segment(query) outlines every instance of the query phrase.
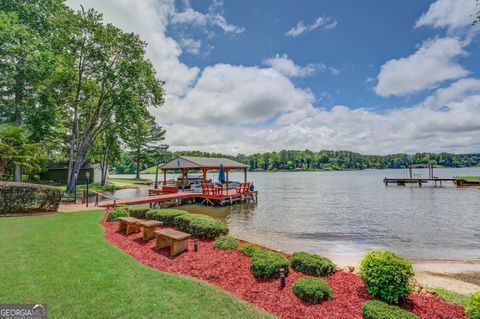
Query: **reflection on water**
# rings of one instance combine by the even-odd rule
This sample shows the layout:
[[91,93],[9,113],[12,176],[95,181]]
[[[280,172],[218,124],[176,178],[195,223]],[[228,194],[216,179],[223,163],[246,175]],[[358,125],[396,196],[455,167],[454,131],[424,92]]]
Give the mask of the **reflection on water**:
[[[256,188],[259,192],[257,204],[241,204],[219,208],[215,208],[196,205],[181,207],[193,213],[204,213],[223,220],[228,224],[232,234],[240,238],[285,251],[305,250],[329,256],[338,262],[360,257],[366,250],[374,248],[388,248],[407,258],[458,259],[480,259],[480,188],[457,188],[450,183],[438,188],[426,185],[421,188],[415,185],[400,187],[391,185],[386,188],[382,182],[383,177],[402,177],[403,170],[379,170],[375,171],[273,173],[261,172],[249,173],[249,180],[254,180]],[[435,176],[448,177],[463,175],[480,175],[480,168],[436,169]],[[123,191],[125,196],[146,196],[145,190],[121,190],[115,193],[116,198]],[[241,174],[231,174],[231,180],[242,178]],[[145,174],[146,178],[155,178]]]

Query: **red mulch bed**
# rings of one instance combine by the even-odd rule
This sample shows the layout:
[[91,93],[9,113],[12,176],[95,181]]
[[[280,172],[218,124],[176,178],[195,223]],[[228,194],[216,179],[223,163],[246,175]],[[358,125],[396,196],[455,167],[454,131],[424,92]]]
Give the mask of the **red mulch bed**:
[[[133,234],[126,236],[117,232],[117,224],[104,222],[101,223],[106,229],[105,238],[111,243],[146,265],[162,271],[186,275],[201,279],[230,292],[238,297],[282,318],[340,318],[347,319],[362,318],[361,307],[364,301],[370,299],[363,283],[356,275],[342,271],[338,271],[331,275],[324,278],[332,288],[334,293],[334,299],[314,305],[301,301],[293,292],[292,285],[297,279],[305,275],[292,269],[286,280],[286,287],[281,290],[279,279],[273,280],[257,280],[250,271],[250,257],[244,255],[237,250],[233,251],[223,251],[214,249],[213,241],[199,240],[199,252],[193,252],[193,239],[189,243],[189,250],[172,259],[168,258],[169,248],[158,251],[154,250],[155,240],[144,242],[141,238],[141,233]],[[465,318],[463,307],[432,297],[428,297],[416,294],[410,294],[405,304],[412,312],[424,319],[455,319]]]

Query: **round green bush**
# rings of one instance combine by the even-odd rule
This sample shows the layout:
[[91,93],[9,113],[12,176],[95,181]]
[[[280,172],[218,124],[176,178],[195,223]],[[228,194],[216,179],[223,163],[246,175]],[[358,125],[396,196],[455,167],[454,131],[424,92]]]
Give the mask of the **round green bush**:
[[419,319],[419,317],[405,310],[404,310],[397,306],[392,306],[380,301],[366,301],[362,307],[362,314],[365,319]]
[[215,241],[214,247],[217,249],[222,250],[232,250],[238,248],[239,244],[238,240],[231,236],[219,236]]
[[124,217],[128,216],[128,210],[121,208],[117,208],[115,209],[109,213],[106,220],[109,221],[113,221],[117,220],[118,217]]
[[262,250],[262,248],[254,244],[245,244],[241,246],[240,251],[242,253],[246,255],[251,257],[255,253],[261,250]]
[[289,262],[287,258],[283,255],[279,253],[274,252],[265,250],[261,250],[254,253],[252,257],[251,262],[250,268],[254,276],[259,279],[266,279],[280,276],[280,269],[284,269],[287,275],[289,271]]
[[367,287],[367,291],[375,298],[378,298],[392,304],[398,304],[400,299],[406,297],[411,288],[409,282],[414,274],[411,262],[397,256],[392,251],[381,251],[375,250],[367,253],[364,257],[360,264],[360,269],[359,273],[361,278]]
[[209,216],[204,215],[192,214],[187,213],[175,217],[174,222],[176,227],[180,230],[188,233],[196,237],[211,239],[214,239],[220,236],[228,234],[228,227],[221,222]]
[[299,298],[312,304],[318,303],[324,300],[331,299],[333,298],[333,291],[325,280],[315,277],[305,276],[296,281],[293,286],[293,291]]
[[291,258],[290,262],[293,268],[301,272],[314,276],[324,276],[332,274],[336,268],[335,264],[329,259],[321,256],[304,252],[294,252]]
[[469,301],[466,306],[466,310],[469,319],[480,319],[480,291],[472,294],[470,301]]

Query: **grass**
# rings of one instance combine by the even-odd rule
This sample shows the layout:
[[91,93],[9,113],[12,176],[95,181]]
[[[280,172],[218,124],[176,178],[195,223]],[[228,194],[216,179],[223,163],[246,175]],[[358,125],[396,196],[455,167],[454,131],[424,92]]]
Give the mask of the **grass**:
[[480,181],[480,176],[456,176],[455,178],[464,180],[468,182],[476,182]]
[[[150,167],[149,167],[141,171],[142,174],[154,174],[156,173],[157,165],[155,165]],[[159,166],[159,170],[163,165],[165,164],[160,164]],[[161,173],[163,172],[159,171],[159,175],[163,174]]]
[[438,296],[447,301],[455,303],[465,307],[468,302],[470,301],[470,297],[465,295],[460,294],[441,288],[430,288],[436,292],[437,292]]
[[268,314],[236,298],[230,294],[203,282],[191,278],[160,272],[143,265],[105,241],[103,237],[103,229],[99,223],[103,215],[102,211],[86,211],[82,212],[27,217],[0,218],[0,304],[11,303],[47,303],[50,318],[226,318],[272,318]]
[[144,184],[151,183],[152,181],[148,179],[144,179],[124,178],[108,178],[108,182],[109,182],[117,186],[136,185],[140,184]]

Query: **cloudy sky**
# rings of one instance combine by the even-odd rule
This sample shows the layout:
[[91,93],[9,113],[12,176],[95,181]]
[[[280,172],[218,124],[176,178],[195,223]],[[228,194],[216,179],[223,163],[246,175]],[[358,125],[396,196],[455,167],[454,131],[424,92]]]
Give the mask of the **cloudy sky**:
[[173,150],[201,150],[236,154],[288,149],[312,149],[351,150],[366,154],[381,154],[401,152],[413,153],[419,151],[480,152],[480,67],[479,26],[473,27],[474,13],[480,9],[476,0],[410,0],[334,1],[224,0],[66,0],[73,9],[93,7],[103,13],[106,20],[129,32],[136,32],[149,43],[148,54],[165,86],[167,96],[165,106],[152,111],[167,130],[167,142]]

